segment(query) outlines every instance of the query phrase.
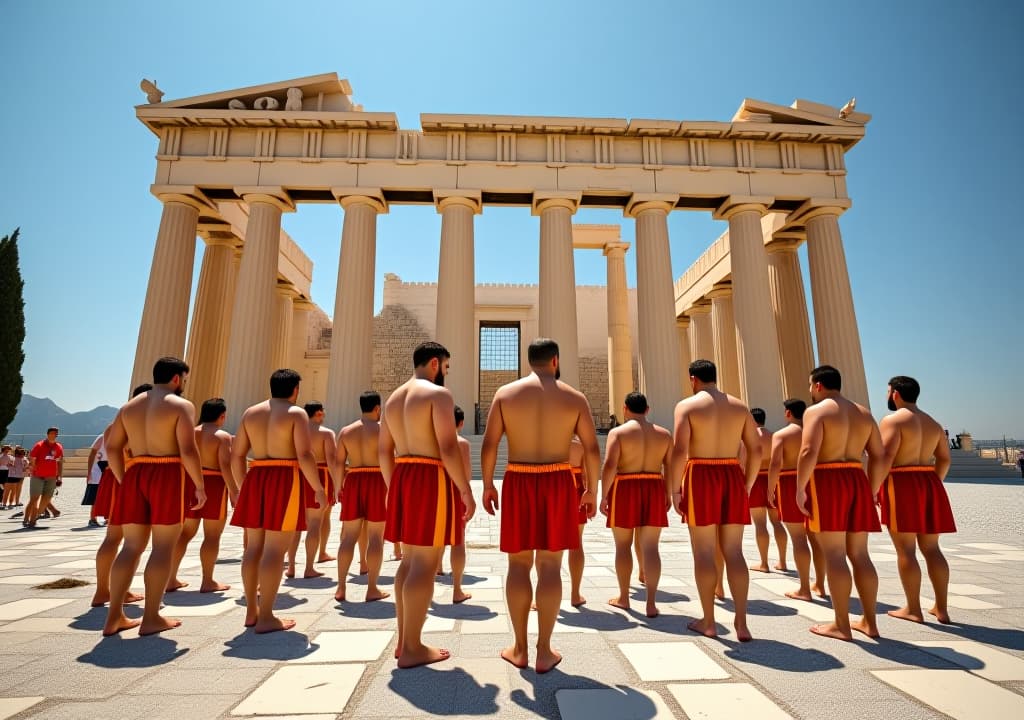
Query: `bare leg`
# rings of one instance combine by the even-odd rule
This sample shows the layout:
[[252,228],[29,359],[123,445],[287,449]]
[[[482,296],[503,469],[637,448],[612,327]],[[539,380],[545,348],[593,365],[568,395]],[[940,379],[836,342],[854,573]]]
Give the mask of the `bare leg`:
[[307,508],[306,513],[307,530],[305,538],[305,561],[304,578],[312,578],[321,577],[325,574],[315,569],[314,565],[319,555],[322,512],[320,508]]
[[331,562],[337,558],[329,554],[328,547],[330,541],[331,523],[331,506],[326,506],[321,513],[319,553],[317,562]]
[[582,545],[582,539],[585,525],[579,525],[580,548],[568,551],[568,564],[571,583],[571,606],[576,607],[584,605],[586,600],[581,593],[581,588],[583,573],[585,565],[585,554]]
[[334,597],[339,603],[346,600],[346,591],[347,575],[353,559],[354,552],[365,523],[362,519],[343,521],[342,526],[340,543],[337,557],[338,567],[338,586]]
[[939,546],[939,536],[935,534],[919,534],[918,540],[922,553],[925,558],[928,574],[932,584],[935,597],[935,604],[929,611],[940,623],[947,624],[951,622],[949,617],[947,604],[949,577],[950,573],[948,564]]
[[659,612],[656,605],[656,598],[661,572],[661,561],[659,549],[659,542],[661,531],[661,527],[642,527],[635,530],[639,538],[644,561],[646,585],[646,615],[650,618],[658,617]]
[[754,527],[756,542],[760,558],[759,564],[750,565],[750,569],[753,570],[766,573],[770,571],[768,563],[769,535],[767,528],[767,513],[765,507],[750,507],[750,513]]
[[452,570],[453,592],[453,603],[460,603],[472,597],[471,594],[464,592],[462,585],[462,581],[465,570],[466,562],[466,545],[462,543],[451,547],[450,555],[450,559]]
[[290,578],[294,578],[296,574],[296,564],[298,547],[301,541],[302,531],[295,531],[290,539],[289,545],[287,549],[287,567],[285,573],[285,577]]
[[693,556],[695,581],[702,610],[702,617],[688,624],[689,629],[709,637],[715,637],[717,633],[714,617],[714,601],[718,579],[716,567],[716,558],[720,553],[718,546],[718,525],[705,526],[688,525]]
[[923,613],[920,606],[921,571],[916,557],[917,545],[916,534],[895,532],[890,529],[890,535],[897,553],[899,575],[906,597],[906,605],[896,610],[890,610],[887,614],[892,617],[920,623],[924,621]]
[[367,549],[366,553],[368,573],[367,580],[367,588],[365,599],[368,602],[383,599],[389,597],[390,593],[380,590],[378,583],[383,560],[383,544],[384,522],[365,522],[364,526],[367,537]]
[[359,553],[359,575],[367,574],[368,570],[367,563],[368,535],[368,528],[364,525],[358,539]]
[[768,508],[768,518],[772,525],[774,537],[779,553],[779,561],[774,565],[774,569],[784,571],[788,570],[787,563],[787,544],[788,540],[786,530],[778,510],[773,508]]
[[226,524],[226,520],[213,520],[205,519],[203,523],[204,538],[200,548],[200,557],[203,577],[200,588],[201,593],[224,591],[230,589],[229,585],[218,583],[213,576],[219,553],[221,537]]
[[638,534],[634,533],[633,549],[636,557],[638,568],[638,580],[640,584],[645,584],[645,574],[643,560],[643,555],[641,551],[639,538]]
[[852,640],[852,632],[849,615],[849,601],[852,588],[852,580],[847,562],[846,532],[821,532],[814,533],[824,556],[832,599],[835,621],[831,623],[814,625],[810,629],[813,633],[847,641]]
[[264,532],[263,548],[258,571],[259,588],[258,609],[254,629],[257,634],[291,629],[295,624],[294,620],[278,618],[272,613],[281,581],[281,565],[294,533],[268,530]]
[[797,569],[799,584],[798,591],[784,593],[788,598],[812,601],[809,576],[811,560],[811,554],[808,544],[807,533],[802,523],[786,523],[786,527],[789,531],[792,541],[794,561]]
[[29,500],[24,509],[23,524],[29,526],[34,525],[41,511],[40,508],[40,495],[30,494]]
[[562,660],[562,656],[551,647],[551,639],[562,597],[561,569],[564,551],[550,551],[536,550],[536,567],[538,578],[536,594],[537,607],[538,633],[537,652],[535,669],[537,673],[542,674],[549,672]]
[[395,594],[395,603],[397,634],[397,641],[394,656],[397,660],[399,658],[403,648],[404,626],[404,606],[402,600],[406,579],[409,573],[409,564],[403,557],[396,572],[394,584]]
[[[123,613],[124,600],[138,565],[139,560],[149,541],[150,535],[150,527],[146,525],[131,524],[120,526],[123,533],[124,543],[110,570],[110,591],[108,615],[103,631],[104,636],[108,636],[140,625],[140,620],[129,620]],[[161,595],[164,587],[160,587]]]
[[716,575],[716,581],[714,593],[714,597],[720,600],[724,600],[726,596],[724,587],[725,561],[721,548],[716,535],[716,547],[714,555],[714,564]]
[[528,664],[527,627],[531,603],[534,596],[530,572],[533,566],[533,551],[525,551],[508,554],[508,573],[506,581],[506,597],[510,618],[513,628],[514,644],[500,651],[501,657],[518,668],[525,668]]
[[[99,607],[107,603],[110,598],[110,585],[111,569],[117,555],[123,536],[121,526],[107,524],[106,534],[96,554],[96,589],[91,603],[92,607]],[[144,596],[126,591],[123,602],[136,602],[145,598]],[[135,568],[134,566],[130,575],[134,576]]]
[[[152,542],[150,555],[144,573],[146,598],[142,620],[139,630],[139,635],[150,635],[180,626],[181,620],[161,616],[159,612],[164,593],[168,583],[176,544],[181,533],[181,523],[172,525],[153,525],[152,530]],[[127,539],[127,526],[124,526]]]
[[608,601],[610,605],[628,610],[630,609],[630,597],[629,593],[633,562],[633,550],[634,529],[614,527],[612,529],[615,545],[615,567],[619,588],[619,595]]
[[720,546],[725,560],[730,592],[734,603],[735,619],[734,624],[738,639],[742,642],[751,640],[751,635],[747,625],[747,604],[749,588],[749,572],[743,555],[742,542],[744,526],[737,524],[727,524],[719,527],[718,537]]
[[866,532],[847,533],[847,552],[853,571],[853,578],[863,610],[862,619],[852,624],[853,629],[862,632],[870,637],[879,637],[876,618],[876,609],[878,586],[878,578],[877,573],[868,553],[868,536]]
[[402,614],[401,647],[398,663],[398,668],[408,668],[443,661],[450,657],[449,651],[424,645],[422,641],[422,630],[433,595],[434,585],[434,576],[438,556],[443,548],[407,544],[404,549],[405,557],[402,564],[407,564],[408,568],[401,591],[402,597]]
[[396,560],[400,561],[403,557],[402,548],[401,542],[393,542],[393,549],[392,560]]
[[811,586],[811,591],[820,597],[827,598],[826,578],[827,576],[827,568],[824,553],[820,545],[816,534],[812,533],[807,533],[807,537],[811,550],[812,563],[815,571],[815,579]]
[[198,531],[200,519],[186,519],[182,525],[182,529],[174,548],[172,562],[166,592],[173,592],[188,585],[188,583],[181,581],[177,577],[181,562],[183,559],[190,541],[194,538]]
[[245,533],[245,546],[241,568],[241,572],[246,605],[245,627],[251,627],[256,624],[258,612],[259,582],[259,573],[265,542],[266,531],[259,529],[246,529]]

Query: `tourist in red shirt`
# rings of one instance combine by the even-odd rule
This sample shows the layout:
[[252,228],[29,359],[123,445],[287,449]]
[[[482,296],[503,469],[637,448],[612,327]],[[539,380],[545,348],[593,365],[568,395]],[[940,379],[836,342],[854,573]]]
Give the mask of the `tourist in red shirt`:
[[47,437],[35,444],[30,453],[31,462],[30,499],[25,511],[23,526],[31,528],[35,527],[40,512],[48,506],[58,483],[61,481],[64,455],[63,447],[56,440],[59,430],[55,426],[47,429]]

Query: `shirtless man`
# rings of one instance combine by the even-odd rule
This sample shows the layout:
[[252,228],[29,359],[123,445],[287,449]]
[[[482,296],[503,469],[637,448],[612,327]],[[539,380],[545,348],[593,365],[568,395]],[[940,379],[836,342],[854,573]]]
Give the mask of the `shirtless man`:
[[341,429],[338,434],[335,476],[340,479],[341,510],[339,518],[342,522],[341,538],[338,554],[338,587],[334,597],[339,603],[346,600],[346,580],[356,547],[364,533],[367,537],[367,551],[366,558],[368,579],[365,600],[369,602],[389,597],[389,593],[381,591],[377,585],[383,559],[383,536],[386,517],[387,486],[379,464],[378,452],[381,410],[381,398],[378,392],[366,391],[359,398],[361,418]]
[[[451,545],[450,560],[452,571],[452,582],[453,586],[452,599],[453,605],[464,602],[473,596],[463,591],[462,584],[466,563],[466,551],[464,535],[458,543]],[[470,443],[461,434],[465,419],[464,411],[459,406],[455,406],[454,411],[458,444],[467,480],[472,477],[470,450]],[[443,575],[443,553],[439,561],[437,575]],[[457,515],[464,511],[460,508],[456,508]]]
[[[714,601],[717,578],[715,563],[716,543],[723,556],[735,610],[735,630],[740,641],[749,641],[751,637],[746,620],[749,573],[743,554],[742,541],[744,526],[750,523],[747,499],[761,464],[762,445],[752,418],[743,402],[717,389],[717,369],[710,360],[697,360],[688,367],[693,396],[680,401],[675,408],[671,484],[673,506],[688,525],[694,561],[694,573],[703,614],[702,618],[690,622],[687,628],[711,638],[717,635],[714,613]],[[741,469],[736,450],[742,442],[746,453],[745,468]]]
[[[293,369],[278,369],[270,378],[271,398],[247,409],[241,419],[231,452],[231,467],[234,477],[245,477],[230,524],[245,528],[247,541],[242,562],[242,578],[246,602],[245,626],[254,628],[255,633],[266,633],[294,628],[295,620],[274,617],[273,610],[281,580],[282,562],[295,533],[306,529],[306,515],[301,498],[303,477],[314,492],[314,503],[322,508],[326,499],[311,446],[308,415],[296,404],[301,378]],[[251,452],[253,458],[246,472],[246,457]]]
[[[533,593],[531,570],[536,567],[538,578],[536,594],[538,637],[535,671],[547,673],[563,659],[551,646],[551,637],[562,597],[561,570],[563,551],[579,547],[578,508],[586,506],[589,518],[596,512],[595,495],[600,457],[590,407],[583,394],[559,380],[558,344],[553,340],[541,337],[530,344],[527,354],[532,374],[498,389],[491,404],[481,451],[484,509],[491,515],[500,506],[493,478],[501,435],[507,435],[509,459],[502,488],[500,549],[508,554],[506,597],[514,634],[514,644],[502,650],[501,657],[519,669],[528,666],[527,626]],[[574,433],[584,446],[583,462],[589,487],[578,497],[568,458],[569,448]]]
[[[448,650],[424,645],[420,636],[433,596],[435,572],[444,547],[461,541],[465,526],[475,511],[475,505],[465,473],[455,431],[454,404],[451,393],[442,386],[448,370],[450,353],[437,342],[425,342],[416,348],[413,355],[414,374],[411,378],[393,392],[385,405],[380,428],[378,455],[383,477],[388,484],[386,540],[403,543],[403,557],[395,577],[395,601],[398,630],[397,661],[400,669],[442,661],[451,656]],[[457,493],[466,509],[462,517],[457,514]]]
[[[808,529],[816,535],[824,556],[836,622],[811,626],[812,633],[848,641],[853,639],[851,628],[873,637],[878,636],[875,613],[879,579],[868,553],[868,532],[881,532],[874,500],[888,469],[884,464],[884,453],[878,428],[868,409],[841,396],[841,374],[836,368],[825,365],[814,369],[810,376],[810,394],[815,404],[806,409],[798,463],[796,504],[809,517]],[[847,557],[850,561],[863,612],[862,618],[852,624],[849,615],[851,580]],[[862,460],[865,450],[868,454],[868,475],[863,471]]]
[[[200,593],[227,591],[231,586],[215,581],[213,575],[220,548],[220,540],[227,520],[227,505],[229,498],[233,507],[237,503],[238,489],[231,472],[230,461],[231,435],[222,429],[226,419],[226,406],[222,397],[205,400],[200,411],[200,425],[194,429],[202,465],[207,501],[202,507],[196,510],[187,509],[181,535],[176,546],[175,559],[166,592],[172,592],[188,585],[177,578],[177,573],[190,541],[197,533],[202,520],[204,536],[200,551],[202,574]],[[195,502],[194,495],[186,485],[186,505],[190,508]]]
[[[310,438],[312,451],[317,464],[320,482],[328,501],[317,507],[314,502],[314,492],[309,485],[304,485],[304,501],[306,520],[305,547],[305,567],[303,577],[307,579],[321,577],[325,574],[314,568],[314,563],[336,559],[330,555],[326,557],[322,547],[324,522],[329,523],[330,508],[334,505],[337,494],[333,487],[330,469],[335,466],[336,444],[334,431],[322,426],[325,413],[323,404],[318,401],[305,404],[304,409],[309,419]],[[296,556],[302,533],[297,532],[292,540],[288,555],[288,566],[286,577],[295,577],[296,569]]]
[[[120,483],[115,478],[108,461],[108,467],[102,473],[94,505],[97,515],[106,518],[106,529],[104,538],[96,552],[96,590],[91,602],[91,607],[101,607],[110,600],[110,579],[111,569],[123,539],[122,526],[114,524],[112,516]],[[152,383],[144,383],[132,390],[131,398],[153,389]],[[128,591],[125,596],[124,603],[139,602],[144,596]],[[113,425],[108,425],[103,434],[103,444],[106,449],[106,439]],[[109,449],[104,453],[109,454]]]
[[[568,565],[571,587],[570,602],[573,607],[579,607],[585,604],[586,600],[581,593],[581,587],[585,563],[585,554],[583,548],[583,536],[586,524],[589,519],[587,508],[581,504],[577,511],[577,518],[580,541],[579,548],[568,549]],[[578,499],[582,502],[582,495],[586,492],[588,485],[583,461],[584,457],[584,447],[575,435],[569,447],[569,460],[576,485]],[[641,563],[641,583],[643,581]]]
[[[806,403],[798,399],[784,400],[784,415],[789,424],[773,434],[770,453],[768,500],[776,505],[781,518],[793,541],[793,553],[800,585],[798,591],[784,593],[788,598],[812,601],[812,593],[825,598],[825,569],[824,560],[815,535],[806,533],[804,512],[796,505],[796,468],[802,440],[802,426]],[[812,557],[815,570],[815,582],[811,585],[809,576]]]
[[769,519],[773,527],[774,536],[779,553],[779,560],[774,566],[775,570],[786,571],[787,535],[778,511],[769,499],[769,487],[768,472],[771,453],[772,432],[765,428],[766,414],[762,408],[752,408],[750,412],[756,423],[762,449],[762,457],[761,466],[748,500],[749,508],[755,531],[755,537],[760,559],[760,563],[750,566],[751,570],[765,573],[770,572],[768,560],[769,538],[767,523]]
[[671,458],[672,440],[669,431],[646,420],[649,409],[646,397],[637,391],[626,395],[623,411],[625,422],[609,432],[602,475],[602,489],[601,512],[607,516],[607,526],[612,528],[616,547],[616,570],[619,586],[619,595],[609,601],[610,605],[628,610],[634,535],[638,537],[645,575],[647,617],[657,617],[656,595],[661,572],[661,563],[658,545],[662,528],[667,526],[667,510],[671,505],[670,492],[666,479]]
[[[178,627],[182,621],[160,616],[160,605],[170,576],[175,546],[181,531],[185,512],[186,472],[195,486],[196,502],[191,509],[200,509],[206,500],[202,470],[194,433],[195,413],[193,404],[180,397],[189,368],[183,360],[165,356],[155,363],[153,371],[153,389],[134,397],[118,411],[106,437],[109,466],[120,485],[111,523],[122,527],[124,545],[113,564],[110,575],[110,605],[103,633],[107,636],[138,626],[140,635],[147,635]],[[145,570],[145,607],[141,621],[128,619],[123,613],[123,603],[140,558],[151,537],[152,549]],[[131,447],[132,457],[127,468],[124,453],[126,447]]]
[[928,612],[944,625],[950,622],[947,605],[949,566],[939,547],[939,534],[957,532],[947,493],[942,484],[950,466],[949,446],[941,427],[931,416],[916,407],[921,386],[914,378],[896,375],[889,382],[887,405],[894,413],[882,419],[880,429],[887,464],[893,465],[880,493],[882,523],[888,526],[898,557],[899,574],[907,599],[907,606],[887,612],[892,617],[919,622],[924,620],[920,602],[921,571],[916,556],[916,547],[920,547],[934,591],[935,604]]

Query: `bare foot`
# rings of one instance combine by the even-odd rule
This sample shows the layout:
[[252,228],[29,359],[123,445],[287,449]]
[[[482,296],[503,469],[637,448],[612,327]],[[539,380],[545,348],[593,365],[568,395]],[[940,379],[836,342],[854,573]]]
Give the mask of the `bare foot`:
[[375,591],[368,590],[365,597],[365,602],[370,602],[379,600],[384,599],[390,596],[390,593],[378,590],[373,590]]
[[826,598],[828,597],[823,585],[817,583],[811,584],[811,592],[821,598]]
[[368,568],[366,564],[364,563],[360,563],[359,568],[359,575],[364,575],[368,574]]
[[939,611],[935,605],[928,612],[933,616],[942,624],[951,624],[951,620],[947,611]]
[[659,616],[659,611],[653,601],[648,601],[646,605],[646,616],[649,618],[655,618]]
[[769,573],[770,569],[766,563],[760,563],[762,564],[750,565],[748,569],[755,571],[765,573]]
[[869,623],[863,617],[859,620],[851,623],[851,628],[872,638],[878,638],[880,635],[877,626],[874,622]]
[[437,576],[441,576],[445,575],[445,573],[443,569],[438,569],[436,573]]
[[132,628],[139,627],[141,620],[133,620],[128,618],[122,614],[120,618],[115,619],[113,622],[107,621],[104,626],[103,631],[103,636],[110,636]]
[[394,554],[391,556],[391,560],[396,561],[401,561],[404,557],[400,554]]
[[95,608],[104,606],[109,600],[109,593],[105,593],[101,594],[98,591],[93,597],[91,601],[91,607]]
[[247,607],[246,616],[244,622],[244,627],[251,628],[255,626],[257,621],[257,612],[255,608],[250,611]]
[[785,592],[785,596],[792,599],[796,599],[811,602],[812,598],[809,591],[805,592],[801,590],[796,591]]
[[898,609],[888,611],[887,615],[894,618],[907,620],[918,623],[923,623],[924,619],[923,614],[919,611],[915,613],[911,611],[906,607],[902,607]]
[[537,611],[537,606],[535,601],[531,603],[531,611]]
[[848,633],[843,631],[834,623],[812,625],[809,629],[811,633],[822,636],[846,641],[852,641],[852,633]]
[[231,586],[214,581],[209,584],[203,583],[200,587],[199,593],[204,593],[219,592],[229,590]]
[[284,574],[286,578],[294,578],[295,576],[295,572],[293,568],[290,568],[286,570]]
[[741,642],[748,642],[752,640],[752,636],[748,628],[745,623],[743,624],[736,623],[734,626],[737,635],[737,639]]
[[579,607],[586,604],[586,599],[581,595],[571,598],[571,607]]
[[777,571],[787,572],[788,568],[785,563],[779,562],[772,566]]
[[180,581],[176,579],[172,579],[168,584],[164,592],[174,592],[189,585],[189,583]]
[[716,599],[720,600],[724,600],[726,596],[725,593],[724,587],[718,586],[715,590],[714,595]]
[[136,593],[127,592],[125,596],[124,603],[131,603],[140,602],[146,599],[144,595]]
[[644,572],[640,571],[638,575],[638,580],[639,584],[644,585],[646,584]]
[[320,563],[328,562],[336,560],[335,556],[323,554],[318,558],[317,562]]
[[316,570],[307,568],[305,572],[303,577],[306,579],[310,579],[324,576],[324,573]]
[[630,610],[630,603],[627,597],[625,600],[620,597],[613,597],[607,602],[611,606],[626,610]]
[[717,637],[717,630],[713,621],[709,622],[706,622],[702,619],[696,619],[687,624],[687,628],[692,631],[710,638]]
[[528,667],[528,654],[525,650],[521,652],[517,652],[515,646],[511,646],[501,651],[500,656],[515,667],[521,669]]
[[464,602],[472,597],[472,594],[461,591],[453,592],[453,598],[452,600],[453,604],[458,604]]
[[181,620],[170,618],[166,618],[159,615],[157,621],[152,623],[142,622],[139,626],[139,636],[146,636],[156,634],[161,632],[179,627],[181,624]]
[[543,653],[538,650],[537,661],[535,667],[535,671],[539,674],[544,674],[550,672],[563,660],[562,655],[553,650]]
[[419,653],[403,653],[398,659],[398,667],[404,669],[411,668],[444,661],[450,658],[450,653],[447,649],[424,646]]
[[285,631],[290,630],[295,627],[296,623],[293,619],[283,619],[272,617],[270,621],[263,623],[256,622],[253,627],[256,634],[264,634],[279,631]]

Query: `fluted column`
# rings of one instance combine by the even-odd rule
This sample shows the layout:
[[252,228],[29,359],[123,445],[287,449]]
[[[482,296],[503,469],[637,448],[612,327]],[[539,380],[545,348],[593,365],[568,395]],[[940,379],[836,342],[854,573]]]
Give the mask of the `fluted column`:
[[732,284],[740,383],[743,390],[742,397],[749,406],[762,408],[766,411],[768,428],[777,428],[783,425],[782,390],[778,343],[768,281],[768,264],[763,241],[761,219],[771,198],[738,198],[732,197],[716,212],[716,217],[728,219]]
[[163,356],[184,357],[185,343],[200,204],[188,196],[176,194],[161,195],[164,205],[154,251],[149,280],[140,326],[131,382],[132,388],[144,382],[152,382],[152,369],[156,361]]
[[267,377],[278,369],[285,368],[295,369],[291,363],[293,357],[292,346],[292,339],[293,299],[297,297],[297,293],[292,285],[284,283],[278,283],[275,289],[273,321],[273,338],[272,350],[267,372]]
[[606,243],[603,252],[607,259],[607,284],[606,288],[608,333],[609,391],[609,413],[614,415],[621,421],[623,417],[622,408],[625,397],[632,389],[632,344],[629,320],[628,291],[624,256],[629,247],[628,243]]
[[692,395],[688,381],[688,366],[692,361],[690,353],[689,328],[691,324],[690,318],[686,316],[678,317],[676,321],[680,356],[679,371],[682,394],[683,398]]
[[651,409],[650,420],[668,428],[672,427],[674,406],[682,396],[679,381],[679,350],[676,332],[674,293],[667,221],[667,215],[673,204],[662,200],[638,201],[627,209],[627,213],[636,218],[637,301],[638,313],[639,351],[645,389]]
[[744,390],[740,381],[732,292],[732,288],[728,283],[716,285],[706,296],[711,299],[711,320],[714,349],[714,361],[717,368],[718,385],[720,389],[744,400]]
[[198,406],[207,399],[222,396],[233,307],[235,238],[229,234],[214,233],[204,238],[206,242],[194,305],[188,345],[187,360],[190,367],[190,377],[185,389],[186,396]]
[[245,409],[269,396],[269,372],[273,346],[282,340],[274,336],[274,305],[280,246],[282,212],[295,210],[283,189],[235,189],[250,207],[236,289],[224,390],[224,395],[228,408],[228,429],[233,430]]
[[563,198],[545,198],[535,202],[534,214],[540,215],[539,303],[538,329],[540,336],[554,339],[559,344],[559,363],[561,380],[578,389],[579,385],[576,291],[571,218],[577,207],[575,200]]
[[771,242],[766,248],[768,255],[768,276],[781,360],[784,397],[807,398],[808,376],[814,365],[813,353],[803,281],[797,251],[799,243],[798,239],[786,238]]
[[482,209],[479,197],[435,193],[437,211],[442,215],[436,311],[435,339],[448,349],[452,357],[446,384],[458,404],[469,417],[475,405],[474,382],[478,365],[474,352],[475,284],[474,259],[474,215]]
[[854,401],[870,407],[860,341],[845,255],[838,220],[840,208],[823,207],[816,209],[806,222],[808,258],[818,351],[818,363],[835,366],[842,374],[844,395]]
[[314,307],[313,303],[302,298],[295,298],[292,303],[292,316],[290,346],[290,360],[288,366],[296,369],[301,373],[304,366],[308,344],[308,334],[310,313]]
[[711,303],[707,300],[694,305],[687,312],[691,320],[689,331],[690,338],[691,362],[701,359],[714,360],[714,352],[713,331],[711,321]]
[[[326,424],[338,428],[359,415],[358,397],[363,391],[371,389],[372,375],[372,343],[377,214],[387,210],[381,197],[351,194],[338,198],[344,210],[344,216],[327,383],[327,396],[324,400],[327,413]],[[410,356],[408,373],[412,375],[412,360]]]

